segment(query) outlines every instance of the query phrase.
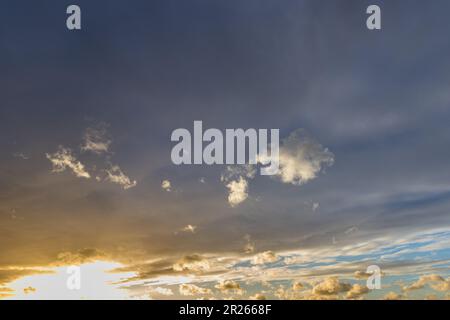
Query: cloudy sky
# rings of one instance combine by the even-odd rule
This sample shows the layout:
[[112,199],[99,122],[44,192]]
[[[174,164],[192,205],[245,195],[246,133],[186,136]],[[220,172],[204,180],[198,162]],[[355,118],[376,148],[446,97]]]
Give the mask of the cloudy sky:
[[[82,31],[69,31],[66,27],[66,7],[73,2],[52,0],[32,1],[17,0],[0,2],[0,288],[1,298],[187,299],[208,298],[273,299],[448,299],[450,287],[450,59],[448,4],[446,0],[423,1],[307,0],[239,0],[76,1],[82,12]],[[192,129],[194,120],[202,120],[205,128],[280,128],[280,174],[261,177],[254,167],[217,165],[175,166],[171,160],[171,132],[178,128]],[[369,31],[366,27],[366,6],[376,3],[382,8],[382,31]],[[370,290],[366,288],[367,268],[370,264],[381,267],[381,290]],[[67,266],[81,266],[81,290],[67,290]]]

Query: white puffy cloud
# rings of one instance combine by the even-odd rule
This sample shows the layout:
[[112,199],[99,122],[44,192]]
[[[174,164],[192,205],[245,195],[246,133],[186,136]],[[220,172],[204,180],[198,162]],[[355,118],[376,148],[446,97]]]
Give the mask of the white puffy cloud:
[[212,294],[212,292],[210,289],[197,286],[193,284],[181,284],[179,287],[179,291],[181,295],[187,296],[198,295],[205,295]]
[[105,170],[107,174],[107,175],[106,179],[111,182],[114,183],[121,185],[124,189],[128,189],[136,186],[138,182],[134,181],[130,181],[132,180],[122,172],[121,168],[117,165],[111,165],[110,168]]
[[278,175],[282,182],[297,185],[301,185],[315,178],[322,169],[324,167],[333,165],[334,159],[334,155],[327,149],[306,135],[303,130],[300,129],[293,132],[285,139],[280,147],[279,162],[280,169],[277,175]]
[[234,207],[246,200],[248,197],[248,182],[242,177],[240,177],[239,180],[230,182],[225,186],[229,189],[228,201],[231,206]]
[[256,169],[254,165],[236,165],[234,166],[227,166],[226,171],[222,173],[221,177],[221,181],[224,182],[229,192],[228,196],[228,200],[229,204],[233,207],[237,206],[248,198],[248,180],[254,178],[256,174]]
[[161,184],[161,188],[166,191],[169,192],[171,192],[171,182],[168,180],[163,180]]
[[[302,185],[315,178],[324,167],[331,166],[334,162],[334,155],[327,149],[306,135],[302,128],[292,132],[287,138],[283,140],[279,150],[279,170],[276,176],[284,183],[290,183],[296,185]],[[248,198],[248,187],[249,181],[255,178],[257,166],[248,164],[249,165],[242,165],[228,166],[226,170],[221,177],[221,181],[224,182],[229,192],[228,201],[232,207],[236,206],[244,201]],[[319,204],[317,203],[313,203],[313,211],[317,211]]]
[[75,157],[70,149],[65,147],[59,146],[58,151],[52,154],[46,154],[47,159],[51,161],[53,167],[52,172],[62,172],[66,170],[66,169],[70,169],[77,177],[84,178],[91,178],[90,174],[86,171],[85,166],[79,161]]
[[278,260],[278,257],[274,252],[270,251],[265,251],[254,256],[252,260],[252,264],[259,265],[268,263],[272,263]]

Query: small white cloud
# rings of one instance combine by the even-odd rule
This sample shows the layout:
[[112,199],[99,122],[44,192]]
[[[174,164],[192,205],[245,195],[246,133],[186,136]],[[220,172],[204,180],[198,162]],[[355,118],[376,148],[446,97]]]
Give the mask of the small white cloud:
[[31,158],[23,153],[13,153],[13,157],[22,159],[23,160],[28,160]]
[[248,180],[254,178],[256,174],[256,169],[254,165],[236,165],[234,166],[227,166],[226,171],[221,174],[221,180],[225,185],[228,189],[229,193],[228,197],[228,201],[231,206],[234,207],[246,200],[248,197]]
[[190,224],[187,225],[181,229],[181,231],[186,232],[195,233],[195,231],[197,228],[197,227]]
[[73,156],[72,152],[69,148],[65,148],[59,145],[58,151],[53,154],[46,154],[47,160],[48,158],[51,162],[53,166],[52,172],[63,172],[67,169],[70,169],[77,177],[84,178],[90,178],[90,174],[85,170],[85,166]]
[[161,188],[166,191],[169,192],[171,192],[171,182],[168,180],[163,180],[161,184]]
[[320,205],[319,203],[313,203],[313,204],[312,208],[313,212],[317,211]]
[[242,177],[240,177],[238,181],[233,181],[229,182],[226,186],[229,190],[228,201],[231,206],[234,207],[246,200],[248,197],[248,182]]
[[111,142],[111,140],[107,138],[106,125],[102,124],[95,128],[87,128],[84,134],[83,139],[83,144],[80,149],[84,152],[88,151],[92,152],[96,154],[100,154],[108,152]]
[[138,182],[134,181],[130,181],[132,180],[122,172],[121,168],[117,165],[111,165],[109,169],[106,169],[107,177],[106,179],[111,182],[114,183],[121,185],[124,189],[129,189],[136,186]]

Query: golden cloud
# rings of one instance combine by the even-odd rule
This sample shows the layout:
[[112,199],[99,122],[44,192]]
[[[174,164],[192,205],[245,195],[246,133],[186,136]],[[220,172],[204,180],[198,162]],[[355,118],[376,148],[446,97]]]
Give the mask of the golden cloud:
[[212,292],[210,289],[197,286],[193,284],[181,284],[179,287],[179,291],[181,295],[187,296],[200,295],[205,295],[212,294]]
[[313,288],[312,293],[316,295],[331,295],[340,294],[338,293],[349,291],[352,287],[350,284],[346,283],[341,283],[337,277],[329,277],[324,280],[315,286]]

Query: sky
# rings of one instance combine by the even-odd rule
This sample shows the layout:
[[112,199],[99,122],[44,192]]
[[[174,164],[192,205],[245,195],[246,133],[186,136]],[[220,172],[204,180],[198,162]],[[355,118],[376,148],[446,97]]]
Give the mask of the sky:
[[[0,2],[0,258],[0,298],[9,299],[448,299],[450,295],[450,93],[449,1],[283,0],[205,0],[105,1],[7,0]],[[253,165],[174,165],[171,160],[171,133],[179,127],[192,131],[194,120],[202,121],[204,128],[280,129],[280,173],[274,176],[261,176]],[[69,31],[66,27],[66,6],[76,3],[81,9],[82,30]],[[367,7],[373,3],[381,7],[382,29],[373,31],[366,29]],[[381,289],[368,289],[366,285],[369,265],[380,267]],[[67,288],[69,265],[81,268],[81,289],[71,290]]]

